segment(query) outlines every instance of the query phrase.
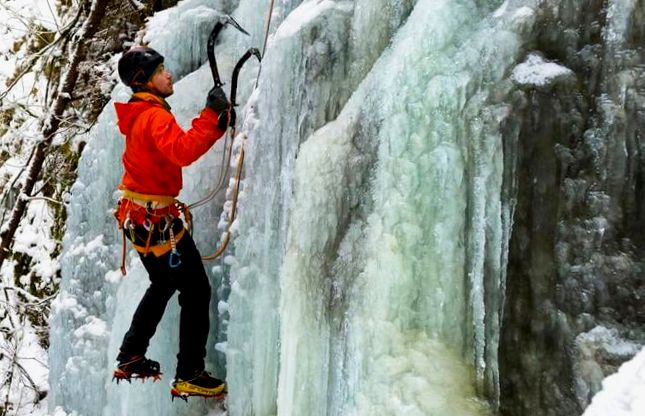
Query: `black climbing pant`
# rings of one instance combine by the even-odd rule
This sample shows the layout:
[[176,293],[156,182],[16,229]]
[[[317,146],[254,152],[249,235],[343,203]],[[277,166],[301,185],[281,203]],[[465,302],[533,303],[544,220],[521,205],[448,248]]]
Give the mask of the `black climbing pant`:
[[145,355],[150,341],[164,313],[167,303],[175,291],[179,291],[178,300],[181,309],[180,316],[179,351],[177,357],[177,376],[192,375],[197,371],[204,369],[204,358],[206,354],[206,345],[209,329],[209,307],[211,295],[211,288],[199,253],[191,236],[187,231],[177,245],[177,250],[180,255],[181,264],[174,268],[170,267],[169,262],[170,253],[157,257],[150,253],[146,256],[139,255],[149,275],[150,285],[143,296],[135,312],[129,329],[123,339],[118,359],[135,355]]

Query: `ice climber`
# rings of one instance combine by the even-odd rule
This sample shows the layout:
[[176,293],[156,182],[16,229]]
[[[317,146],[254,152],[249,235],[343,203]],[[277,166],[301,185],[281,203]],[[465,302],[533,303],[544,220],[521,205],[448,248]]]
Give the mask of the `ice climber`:
[[182,167],[190,165],[207,151],[225,133],[233,114],[232,106],[221,88],[213,88],[207,96],[205,109],[192,122],[192,127],[185,131],[178,125],[165,99],[173,94],[172,74],[164,66],[164,57],[150,47],[136,46],[124,53],[118,63],[119,78],[134,91],[128,103],[115,103],[119,129],[125,136],[125,148],[122,158],[124,172],[119,188],[122,193],[115,213],[120,227],[136,249],[149,275],[150,283],[137,308],[121,345],[114,376],[118,380],[151,377],[156,380],[161,376],[159,363],[145,357],[149,342],[161,319],[168,301],[175,291],[179,291],[180,319],[179,348],[175,378],[172,382],[171,395],[184,398],[193,395],[220,397],[225,393],[225,383],[206,372],[204,362],[209,325],[209,308],[211,289],[199,252],[181,217],[188,223],[190,219],[185,207],[176,200],[182,186]]

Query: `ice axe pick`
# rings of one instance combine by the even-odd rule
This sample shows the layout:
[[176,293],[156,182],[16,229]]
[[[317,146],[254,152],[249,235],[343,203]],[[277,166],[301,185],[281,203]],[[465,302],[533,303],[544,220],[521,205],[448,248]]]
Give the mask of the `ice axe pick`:
[[212,30],[209,36],[207,46],[208,57],[212,75],[214,83],[214,87],[221,87],[223,84],[220,78],[217,66],[214,49],[216,39],[222,29],[226,25],[231,25],[246,35],[250,35],[247,31],[243,29],[233,17],[229,15],[221,15]]

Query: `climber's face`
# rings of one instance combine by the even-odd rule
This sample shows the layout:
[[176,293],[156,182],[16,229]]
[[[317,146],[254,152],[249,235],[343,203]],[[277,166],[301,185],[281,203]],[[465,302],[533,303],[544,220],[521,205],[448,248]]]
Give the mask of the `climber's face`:
[[148,86],[151,90],[155,92],[160,96],[164,98],[168,97],[174,93],[172,75],[162,63],[155,71],[148,81]]

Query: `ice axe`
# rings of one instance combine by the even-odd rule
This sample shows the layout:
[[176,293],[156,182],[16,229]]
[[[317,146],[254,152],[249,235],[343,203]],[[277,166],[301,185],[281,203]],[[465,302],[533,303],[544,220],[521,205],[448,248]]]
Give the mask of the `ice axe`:
[[247,35],[251,35],[242,28],[232,16],[228,15],[221,15],[218,21],[213,28],[208,38],[207,49],[208,57],[215,88],[223,86],[218,72],[214,49],[215,41],[219,33],[224,27],[226,25],[230,25]]
[[255,56],[260,63],[262,59],[260,52],[257,48],[250,48],[238,61],[235,66],[232,77],[230,97],[232,106],[237,106],[236,100],[237,86],[238,81],[239,73],[241,69],[246,62],[251,56]]
[[[230,97],[231,107],[237,106],[236,98],[239,73],[242,68],[251,56],[255,56],[261,63],[261,56],[260,51],[256,48],[250,48],[238,61],[235,66],[232,75]],[[231,118],[229,124],[234,127],[235,125],[236,118],[235,112],[231,112]]]

